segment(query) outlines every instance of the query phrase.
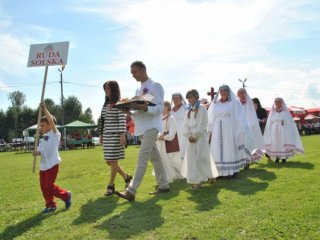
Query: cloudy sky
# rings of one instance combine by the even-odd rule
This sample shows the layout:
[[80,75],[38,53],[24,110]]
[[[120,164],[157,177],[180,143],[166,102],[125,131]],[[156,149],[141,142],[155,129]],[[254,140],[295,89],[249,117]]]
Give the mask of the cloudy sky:
[[[57,0],[53,1],[35,0],[26,1],[12,0],[1,0],[0,5],[0,107],[5,112],[9,106],[8,93],[19,90],[26,94],[26,105],[35,108],[39,103],[44,72],[44,67],[26,68],[30,44],[70,41],[68,64],[64,71],[64,96],[76,95],[85,109],[91,107],[96,120],[104,100],[102,85],[106,80],[119,80],[123,97],[132,97],[139,84],[131,77],[129,66],[133,60],[143,60],[147,66],[149,76],[154,80],[162,83],[165,90],[165,98],[169,100],[172,93],[177,91],[185,94],[188,89],[195,88],[200,92],[201,97],[206,97],[206,92],[212,87],[218,88],[222,84],[227,84],[235,91],[243,85],[237,80],[247,78],[247,90],[251,97],[259,97],[264,107],[270,107],[274,98],[278,96],[283,97],[288,105],[308,107],[320,105],[320,1],[286,0],[145,0],[92,0]],[[60,76],[57,67],[49,67],[48,82],[45,97],[60,103]]]

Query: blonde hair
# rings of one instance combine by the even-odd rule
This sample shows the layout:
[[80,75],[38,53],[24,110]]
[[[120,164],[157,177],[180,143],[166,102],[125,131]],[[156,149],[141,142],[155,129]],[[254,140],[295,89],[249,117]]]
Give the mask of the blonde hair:
[[164,105],[163,103],[164,107],[167,107],[170,113],[171,109],[171,103],[168,101],[164,101]]

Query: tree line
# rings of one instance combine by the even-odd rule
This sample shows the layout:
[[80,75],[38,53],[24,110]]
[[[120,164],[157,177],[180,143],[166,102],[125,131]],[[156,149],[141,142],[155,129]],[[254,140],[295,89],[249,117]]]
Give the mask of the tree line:
[[[0,110],[0,139],[3,139],[7,142],[11,142],[12,138],[16,138],[23,137],[23,130],[37,123],[37,120],[39,108],[33,109],[25,105],[26,97],[24,93],[19,91],[15,91],[8,94],[8,99],[11,104],[6,111]],[[63,104],[64,114],[64,120],[65,124],[78,120],[88,123],[94,123],[92,112],[93,111],[89,108],[82,112],[82,105],[76,96],[69,96],[68,98],[64,98]],[[61,105],[57,104],[51,99],[47,98],[44,101],[48,109],[52,115],[56,117],[57,121],[57,124],[61,125],[62,114],[62,110]]]

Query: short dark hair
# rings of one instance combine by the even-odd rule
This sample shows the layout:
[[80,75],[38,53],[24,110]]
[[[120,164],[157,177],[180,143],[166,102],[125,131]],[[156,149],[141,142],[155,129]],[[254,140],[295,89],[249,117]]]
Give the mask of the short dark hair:
[[130,68],[137,67],[141,69],[147,70],[146,69],[146,68],[145,64],[141,61],[134,61],[130,66]]
[[[46,116],[42,116],[40,120],[40,123],[43,122],[47,123],[49,126],[49,124],[48,120]],[[52,115],[51,116],[53,120],[54,124],[57,124],[56,118]]]
[[195,89],[191,89],[191,90],[187,92],[186,96],[187,100],[189,97],[193,97],[197,99],[199,99],[199,94],[197,90]]
[[115,103],[119,101],[121,97],[119,85],[118,85],[117,81],[108,81],[103,84],[103,89],[105,89],[107,85],[108,86],[109,86],[111,91],[111,95],[110,98],[106,96],[105,101],[105,105],[108,103]]

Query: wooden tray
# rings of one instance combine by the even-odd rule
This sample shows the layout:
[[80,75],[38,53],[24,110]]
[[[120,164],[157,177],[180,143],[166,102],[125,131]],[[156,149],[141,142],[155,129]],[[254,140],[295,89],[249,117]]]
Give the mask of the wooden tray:
[[[130,101],[122,103],[119,103],[113,106],[114,108],[123,109],[132,109],[133,106],[131,106],[135,103],[137,104],[141,104],[145,103],[145,101],[139,100],[130,100]],[[148,103],[148,106],[154,106],[156,105],[150,102],[146,102]]]

